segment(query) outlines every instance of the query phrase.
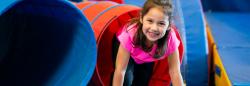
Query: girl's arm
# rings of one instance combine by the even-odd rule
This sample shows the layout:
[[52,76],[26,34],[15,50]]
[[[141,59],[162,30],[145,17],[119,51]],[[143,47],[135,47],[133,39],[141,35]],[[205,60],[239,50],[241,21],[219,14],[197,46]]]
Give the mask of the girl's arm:
[[113,80],[113,86],[123,86],[124,77],[128,63],[130,57],[130,53],[122,46],[120,44],[118,51],[116,60],[116,64]]
[[173,86],[184,86],[183,80],[180,69],[180,64],[179,55],[178,48],[173,52],[175,53],[170,54],[169,58],[168,56],[169,71],[169,72]]

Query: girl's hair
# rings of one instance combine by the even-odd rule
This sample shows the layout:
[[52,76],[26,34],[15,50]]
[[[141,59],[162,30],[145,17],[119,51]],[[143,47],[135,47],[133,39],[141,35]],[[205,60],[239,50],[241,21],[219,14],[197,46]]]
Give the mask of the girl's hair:
[[[151,51],[152,47],[151,45],[151,47],[147,47],[146,44],[146,37],[143,33],[142,28],[142,23],[140,22],[140,18],[143,19],[143,18],[148,12],[151,8],[158,7],[162,8],[163,13],[167,16],[169,17],[169,21],[170,23],[168,27],[166,28],[170,28],[171,26],[171,21],[172,9],[172,5],[171,0],[147,0],[144,5],[141,11],[141,13],[139,18],[135,18],[131,20],[129,25],[133,24],[137,24],[138,25],[138,29],[133,38],[133,44],[137,47],[141,47],[144,51],[148,52]],[[164,55],[167,47],[166,39],[169,33],[170,29],[168,29],[165,35],[155,43],[157,43],[157,48],[153,57],[156,58],[158,58]]]

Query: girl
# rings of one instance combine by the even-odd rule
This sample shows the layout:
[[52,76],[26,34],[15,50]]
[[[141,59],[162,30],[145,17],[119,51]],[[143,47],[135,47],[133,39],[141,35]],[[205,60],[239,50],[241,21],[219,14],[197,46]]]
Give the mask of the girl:
[[134,78],[131,85],[139,86],[138,85],[142,86],[143,84],[148,85],[148,82],[153,69],[147,68],[153,65],[152,62],[166,58],[168,59],[169,69],[169,73],[173,86],[183,86],[183,80],[180,71],[180,65],[178,49],[180,42],[177,38],[173,30],[171,24],[172,6],[170,0],[147,0],[144,5],[139,18],[132,20],[129,24],[124,26],[122,30],[117,33],[117,37],[120,42],[120,46],[119,47],[116,61],[116,65],[113,80],[113,86],[122,86],[123,84],[125,74],[130,57],[130,55],[135,63],[134,70]]

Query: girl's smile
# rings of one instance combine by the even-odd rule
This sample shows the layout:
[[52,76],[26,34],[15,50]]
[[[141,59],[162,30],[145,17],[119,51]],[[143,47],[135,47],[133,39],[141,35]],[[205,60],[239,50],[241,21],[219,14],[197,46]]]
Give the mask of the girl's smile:
[[151,38],[156,38],[160,36],[160,33],[158,32],[153,32],[155,31],[149,32],[151,31],[147,31],[146,34]]

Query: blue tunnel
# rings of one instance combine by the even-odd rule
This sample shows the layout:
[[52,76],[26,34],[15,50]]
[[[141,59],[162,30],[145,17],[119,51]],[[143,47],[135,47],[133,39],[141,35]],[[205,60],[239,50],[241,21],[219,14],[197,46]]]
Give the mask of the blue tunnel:
[[96,64],[97,52],[96,48],[94,34],[88,21],[77,8],[67,1],[59,0],[22,0],[24,1],[16,0],[1,0],[0,3],[0,60],[0,67],[1,69],[0,74],[1,78],[0,85],[3,86],[48,86],[85,86],[90,79],[93,73]]

